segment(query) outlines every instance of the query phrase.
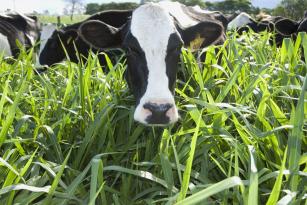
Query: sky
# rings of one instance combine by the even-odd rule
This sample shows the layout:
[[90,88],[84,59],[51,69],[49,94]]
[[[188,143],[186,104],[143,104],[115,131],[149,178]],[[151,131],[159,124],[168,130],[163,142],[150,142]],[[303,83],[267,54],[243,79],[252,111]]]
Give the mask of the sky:
[[[62,14],[63,10],[67,4],[64,0],[0,0],[0,6],[1,4],[0,12],[4,11],[7,9],[16,10],[20,12],[29,13],[35,11],[42,13],[46,10],[47,10],[52,14]],[[262,8],[273,8],[282,0],[252,0],[252,4],[255,6]],[[135,2],[139,2],[139,0],[84,0],[85,3],[107,3],[112,1],[117,2],[128,2],[126,1]],[[212,1],[222,1],[220,0],[209,0]]]

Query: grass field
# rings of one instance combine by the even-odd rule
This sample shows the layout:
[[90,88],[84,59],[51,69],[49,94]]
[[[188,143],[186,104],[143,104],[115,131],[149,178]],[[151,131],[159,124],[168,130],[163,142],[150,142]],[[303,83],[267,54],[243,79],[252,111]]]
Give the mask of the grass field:
[[[146,127],[133,121],[134,99],[124,80],[123,75],[126,66],[124,59],[113,65],[109,65],[110,73],[104,74],[95,57],[91,55],[87,65],[64,62],[38,75],[33,73],[32,55],[24,53],[12,65],[1,60],[0,71],[0,204],[112,204],[116,205],[139,204],[250,204],[307,204],[307,90],[306,63],[300,59],[303,54],[307,60],[307,35],[300,35],[295,43],[286,38],[281,49],[268,45],[269,34],[251,34],[237,38],[231,34],[216,56],[213,47],[208,48],[205,62],[199,64],[189,51],[183,49],[175,94],[181,120],[168,128]],[[217,56],[222,56],[221,64],[217,64]],[[299,47],[304,47],[304,54]]]
[[[69,15],[61,15],[60,18],[62,24],[70,24],[74,23],[79,22],[87,18],[90,15],[74,15],[72,21]],[[53,15],[39,15],[38,17],[40,22],[44,23],[42,24],[49,23],[58,23],[57,20],[57,16]]]

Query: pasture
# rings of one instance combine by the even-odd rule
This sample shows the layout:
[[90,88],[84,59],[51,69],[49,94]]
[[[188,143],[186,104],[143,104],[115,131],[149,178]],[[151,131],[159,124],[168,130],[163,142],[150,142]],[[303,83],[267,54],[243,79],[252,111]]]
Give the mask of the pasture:
[[[200,64],[189,50],[182,50],[180,66],[176,87],[175,96],[181,119],[175,124],[169,127],[146,127],[133,121],[134,99],[124,79],[125,60],[122,56],[115,65],[109,64],[107,74],[102,71],[95,55],[91,55],[87,64],[76,64],[66,61],[39,74],[34,73],[33,68],[32,53],[22,53],[18,59],[9,64],[1,58],[0,69],[0,204],[193,204],[286,204],[307,204],[307,91],[306,63],[300,59],[303,54],[307,60],[307,34],[300,34],[295,42],[285,38],[281,49],[267,43],[271,34],[246,34],[239,38],[229,32],[228,39],[216,55],[213,47],[207,48],[206,60]],[[218,65],[218,59],[221,55],[221,61]]]
[[[72,24],[76,22],[79,22],[86,19],[90,15],[85,15],[86,14],[82,15],[74,15],[72,21],[69,15],[61,15],[60,17],[62,25],[63,24]],[[58,23],[57,20],[57,16],[53,15],[38,15],[39,21],[43,23]]]

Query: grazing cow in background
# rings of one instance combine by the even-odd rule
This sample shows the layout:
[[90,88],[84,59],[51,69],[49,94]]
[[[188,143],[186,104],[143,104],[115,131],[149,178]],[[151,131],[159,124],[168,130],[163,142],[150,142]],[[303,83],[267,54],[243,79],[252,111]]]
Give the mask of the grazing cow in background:
[[[277,32],[279,36],[282,36],[282,39],[288,37],[286,38],[291,38],[295,40],[296,40],[297,36],[299,32],[306,32],[307,34],[307,11],[305,11],[304,16],[301,20],[297,21],[292,20],[287,18],[282,19],[275,23],[275,27]],[[304,55],[301,55],[301,59],[304,61],[305,60]],[[303,46],[301,49],[303,54]],[[281,46],[282,42],[282,40],[280,44]]]
[[[80,38],[79,37],[77,32],[80,25],[85,22],[92,20],[96,20],[104,22],[110,25],[115,27],[119,27],[126,23],[131,16],[132,12],[131,10],[124,10],[122,11],[116,10],[112,11],[107,11],[98,13],[91,16],[87,19],[81,22],[70,25],[58,30],[55,30],[42,48],[40,54],[39,59],[40,65],[47,65],[49,66],[62,61],[67,57],[63,48],[64,47],[67,52],[70,61],[78,63],[81,56],[85,62],[91,49],[90,45],[89,45]],[[99,55],[99,60],[101,65],[106,64],[106,60],[104,55]],[[95,53],[99,51],[98,49],[93,49],[91,50]],[[76,54],[78,50],[79,55]]]
[[276,23],[280,21],[284,21],[286,18],[279,16],[261,15],[261,19],[258,15],[258,17],[262,20],[258,22],[254,20],[251,16],[244,12],[240,13],[235,19],[228,24],[228,30],[237,30],[237,32],[240,36],[244,31],[248,33],[249,29],[250,29],[257,33],[264,31],[266,31],[270,32],[274,34],[272,38],[270,39],[270,43],[271,45],[275,44],[278,47],[282,45],[283,38],[288,37],[275,29]]
[[136,108],[134,114],[134,119],[146,125],[166,125],[178,121],[178,113],[173,94],[174,90],[179,59],[182,47],[206,47],[217,42],[221,42],[225,35],[223,25],[210,14],[205,14],[195,11],[192,7],[188,7],[176,2],[162,1],[158,3],[148,3],[141,6],[134,10],[131,19],[124,25],[120,27],[113,26],[105,22],[97,21],[93,20],[84,22],[79,29],[80,36],[89,44],[99,49],[103,49],[115,47],[122,47],[126,52],[127,61],[126,80],[136,99]]
[[248,14],[244,12],[242,12],[232,20],[228,25],[227,30],[237,30],[237,32],[241,35],[244,31],[248,31],[250,27],[253,31],[257,33],[269,29],[269,30],[273,28],[272,27],[271,21],[267,20],[258,22],[255,20]]
[[19,56],[20,50],[16,42],[17,41],[27,49],[35,45],[35,42],[39,40],[40,34],[40,24],[36,16],[27,16],[20,13],[15,12],[15,13],[0,14],[0,47],[2,52],[4,56],[12,56],[16,58]]
[[275,23],[275,27],[277,31],[278,32],[283,35],[287,36],[296,35],[300,32],[307,32],[307,12],[305,12],[305,17],[298,21],[296,21],[286,18],[280,20]]

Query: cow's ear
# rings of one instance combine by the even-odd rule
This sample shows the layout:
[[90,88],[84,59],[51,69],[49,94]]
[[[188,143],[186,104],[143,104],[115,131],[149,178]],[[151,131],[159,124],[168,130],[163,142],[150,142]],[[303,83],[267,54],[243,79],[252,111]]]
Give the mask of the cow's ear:
[[296,32],[298,28],[299,24],[297,22],[290,19],[285,18],[280,20],[275,23],[275,27],[276,31],[280,33],[281,34],[286,35],[290,35]]
[[218,23],[210,21],[205,21],[197,24],[193,26],[186,28],[183,29],[179,28],[179,33],[180,33],[186,47],[190,47],[192,49],[197,49],[200,47],[204,47],[208,46],[212,44],[219,39],[220,39],[223,34],[224,29],[222,25]]
[[122,42],[121,37],[121,29],[113,27],[103,22],[95,20],[90,20],[80,25],[79,30],[79,34],[83,40],[92,46],[99,49],[104,48],[118,47],[121,43]]

